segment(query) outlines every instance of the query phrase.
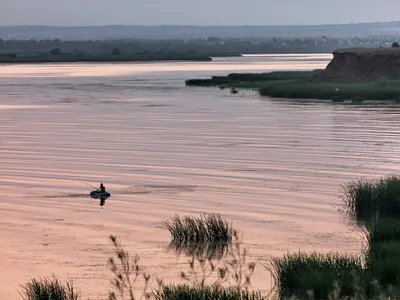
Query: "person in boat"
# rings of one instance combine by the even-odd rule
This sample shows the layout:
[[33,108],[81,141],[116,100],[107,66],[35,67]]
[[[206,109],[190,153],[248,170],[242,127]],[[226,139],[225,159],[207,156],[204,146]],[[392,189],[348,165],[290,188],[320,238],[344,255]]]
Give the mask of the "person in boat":
[[104,186],[102,182],[100,185],[100,191],[101,193],[105,193],[106,191]]

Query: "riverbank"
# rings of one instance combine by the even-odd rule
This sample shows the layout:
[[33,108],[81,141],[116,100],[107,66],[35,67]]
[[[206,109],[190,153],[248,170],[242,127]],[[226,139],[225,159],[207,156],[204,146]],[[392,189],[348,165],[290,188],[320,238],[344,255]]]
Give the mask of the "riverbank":
[[324,70],[315,70],[311,71],[292,71],[251,74],[232,73],[227,76],[214,76],[209,79],[191,79],[186,81],[187,86],[219,87],[222,89],[227,88],[231,88],[234,93],[238,89],[251,89],[258,90],[259,95],[280,98],[313,99],[331,100],[337,102],[348,100],[355,102],[360,102],[364,100],[400,100],[400,80],[394,79],[379,80],[364,82],[356,82],[339,80],[325,81],[320,81],[320,76]]
[[189,55],[175,54],[169,54],[165,55],[161,54],[137,55],[108,55],[72,54],[67,54],[53,55],[49,54],[27,55],[5,54],[0,54],[0,63],[7,64],[36,63],[59,63],[96,62],[140,62],[163,61],[212,61],[211,57],[207,55],[187,54]]

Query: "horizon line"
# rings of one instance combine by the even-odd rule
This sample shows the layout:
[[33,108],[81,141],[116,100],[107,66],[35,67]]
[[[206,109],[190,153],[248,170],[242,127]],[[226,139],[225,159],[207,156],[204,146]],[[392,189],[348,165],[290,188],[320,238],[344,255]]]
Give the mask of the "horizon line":
[[172,24],[146,25],[136,24],[115,24],[93,25],[46,25],[42,24],[30,25],[0,25],[0,27],[54,27],[58,28],[63,27],[71,28],[88,27],[296,27],[300,26],[305,27],[331,26],[361,25],[372,24],[381,24],[400,23],[400,20],[396,20],[392,21],[382,21],[360,22],[338,23],[309,24],[268,24],[260,25],[262,24],[255,25],[257,24],[231,25],[194,25]]

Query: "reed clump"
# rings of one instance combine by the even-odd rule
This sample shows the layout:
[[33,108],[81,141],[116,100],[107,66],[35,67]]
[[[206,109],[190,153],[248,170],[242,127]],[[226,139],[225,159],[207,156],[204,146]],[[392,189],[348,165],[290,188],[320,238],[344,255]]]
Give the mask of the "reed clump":
[[232,225],[230,224],[218,214],[213,214],[209,215],[203,215],[199,217],[186,216],[182,218],[176,215],[168,221],[162,223],[164,227],[168,229],[174,241],[179,241],[192,244],[197,243],[203,243],[205,244],[210,242],[229,243],[232,241]]
[[393,175],[374,180],[359,180],[353,181],[343,186],[343,192],[342,199],[346,208],[346,211],[350,217],[358,223],[363,224],[370,222],[375,222],[380,218],[384,218],[395,219],[400,217],[400,176]]
[[53,276],[52,278],[47,278],[33,279],[24,285],[22,287],[22,292],[19,292],[21,296],[24,300],[76,300],[80,299],[80,294],[74,287],[72,280],[67,281],[64,285],[60,280]]

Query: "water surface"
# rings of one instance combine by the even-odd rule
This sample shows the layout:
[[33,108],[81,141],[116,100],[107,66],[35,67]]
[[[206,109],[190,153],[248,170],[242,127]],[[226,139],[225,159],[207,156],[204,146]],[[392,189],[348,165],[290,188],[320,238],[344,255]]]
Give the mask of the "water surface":
[[[159,223],[177,214],[221,213],[243,232],[245,245],[249,248],[251,258],[266,263],[272,257],[299,250],[338,251],[357,254],[361,246],[360,238],[334,206],[342,184],[362,176],[374,177],[396,172],[399,161],[399,107],[391,105],[351,105],[302,102],[291,100],[262,98],[252,91],[233,95],[226,90],[184,87],[184,80],[238,72],[257,72],[279,70],[308,70],[325,67],[332,55],[277,55],[271,56],[248,56],[241,58],[219,58],[212,62],[173,62],[126,64],[55,64],[0,66],[0,187],[2,191],[0,230],[2,249],[0,264],[7,272],[1,273],[0,299],[16,299],[18,286],[33,277],[57,275],[62,278],[73,277],[86,298],[102,300],[109,286],[110,273],[105,264],[112,250],[107,238],[110,233],[119,235],[130,252],[141,256],[141,262],[148,272],[162,276],[167,281],[176,281],[181,270],[186,270],[186,258],[179,258],[167,250],[170,240],[169,234]],[[97,186],[101,181],[112,194],[103,207],[87,196],[91,189],[81,181]],[[259,288],[267,288],[270,281],[268,273],[260,268],[254,274],[253,285]]]

